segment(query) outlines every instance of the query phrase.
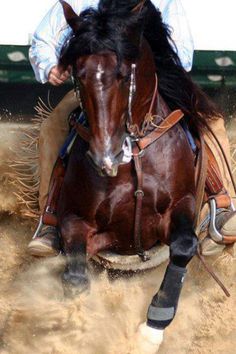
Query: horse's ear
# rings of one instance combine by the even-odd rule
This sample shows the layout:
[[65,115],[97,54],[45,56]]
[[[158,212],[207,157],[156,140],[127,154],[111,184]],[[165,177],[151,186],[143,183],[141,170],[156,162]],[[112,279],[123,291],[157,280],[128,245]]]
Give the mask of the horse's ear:
[[142,10],[146,1],[147,0],[141,0],[132,10],[131,12],[134,13],[140,13]]
[[65,18],[69,26],[72,28],[73,32],[75,32],[78,30],[79,24],[79,20],[78,22],[79,17],[74,11],[72,8],[66,1],[60,0],[60,2],[63,8]]

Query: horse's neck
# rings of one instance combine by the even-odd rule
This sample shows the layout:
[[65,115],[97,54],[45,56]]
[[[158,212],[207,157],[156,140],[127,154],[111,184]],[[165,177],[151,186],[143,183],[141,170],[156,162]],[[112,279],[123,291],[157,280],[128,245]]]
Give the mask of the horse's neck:
[[[156,67],[152,51],[149,45],[145,39],[143,39],[141,53],[142,53],[139,59],[137,64],[136,79],[136,93],[133,104],[133,123],[137,125],[137,126],[141,126],[147,114],[149,113],[154,116],[158,116],[164,118],[170,113],[170,109],[164,100],[160,95],[158,91],[158,78],[156,78]],[[152,100],[154,94],[156,95],[153,106],[152,105]],[[157,90],[156,94],[155,94],[155,89],[157,83]]]
[[156,115],[163,118],[167,117],[170,113],[171,111],[167,104],[163,98],[160,94],[161,93],[157,92],[157,103],[155,108],[156,110]]
[[[155,92],[155,73],[153,73],[154,80],[150,80],[150,81],[146,83],[146,88],[143,90],[137,93],[136,99],[134,103],[133,114],[133,123],[140,127],[146,117],[151,115],[156,122],[155,117],[158,117],[158,122],[162,118],[168,117],[170,110],[167,104],[158,91]],[[153,95],[155,95],[153,104],[152,106]],[[143,86],[145,81],[142,81]]]

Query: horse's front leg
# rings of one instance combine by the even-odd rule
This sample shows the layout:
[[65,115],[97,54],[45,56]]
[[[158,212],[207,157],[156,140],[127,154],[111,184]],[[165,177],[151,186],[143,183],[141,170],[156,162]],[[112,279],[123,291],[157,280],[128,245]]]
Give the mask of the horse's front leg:
[[165,328],[170,324],[174,317],[177,309],[180,294],[185,276],[187,271],[186,267],[189,262],[196,253],[198,241],[193,228],[193,213],[194,199],[187,197],[179,203],[172,213],[171,222],[170,251],[170,261],[168,265],[160,288],[156,295],[153,298],[148,310],[147,317],[147,322],[140,325],[138,331],[138,341],[143,353],[156,353],[163,339],[163,333]]
[[87,259],[86,255],[87,251],[87,240],[90,234],[94,233],[94,229],[84,221],[75,215],[70,215],[63,219],[60,226],[63,248],[65,254],[67,258],[67,262],[65,271],[63,277],[64,282],[77,288],[77,292],[81,292],[87,289],[89,285],[89,280],[87,268]]

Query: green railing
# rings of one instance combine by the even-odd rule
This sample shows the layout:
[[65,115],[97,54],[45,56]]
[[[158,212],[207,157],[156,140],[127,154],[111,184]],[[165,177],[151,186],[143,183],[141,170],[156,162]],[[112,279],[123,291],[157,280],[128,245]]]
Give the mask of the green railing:
[[[194,56],[193,68],[191,73],[193,78],[198,84],[204,88],[216,88],[221,87],[236,88],[236,52],[230,51],[195,51]],[[28,59],[28,46],[2,45],[0,48],[0,83],[30,83],[28,84],[36,83],[33,72]]]

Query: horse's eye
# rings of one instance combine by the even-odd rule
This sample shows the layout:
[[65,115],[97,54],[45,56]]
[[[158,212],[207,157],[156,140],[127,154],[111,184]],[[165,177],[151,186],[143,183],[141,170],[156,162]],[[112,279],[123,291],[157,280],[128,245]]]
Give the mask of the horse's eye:
[[83,69],[79,70],[77,73],[77,77],[79,81],[83,81],[86,77],[86,71]]
[[128,74],[124,76],[123,79],[124,82],[127,83],[130,81],[130,74]]
[[78,88],[79,89],[80,89],[82,85],[81,79],[77,74],[76,79],[76,84]]
[[82,83],[82,80],[83,82],[86,78],[86,74],[84,73],[80,75],[77,75],[77,77],[79,82]]
[[117,75],[117,79],[122,82],[124,83],[128,83],[130,79],[130,74],[124,74],[126,75],[119,73]]

